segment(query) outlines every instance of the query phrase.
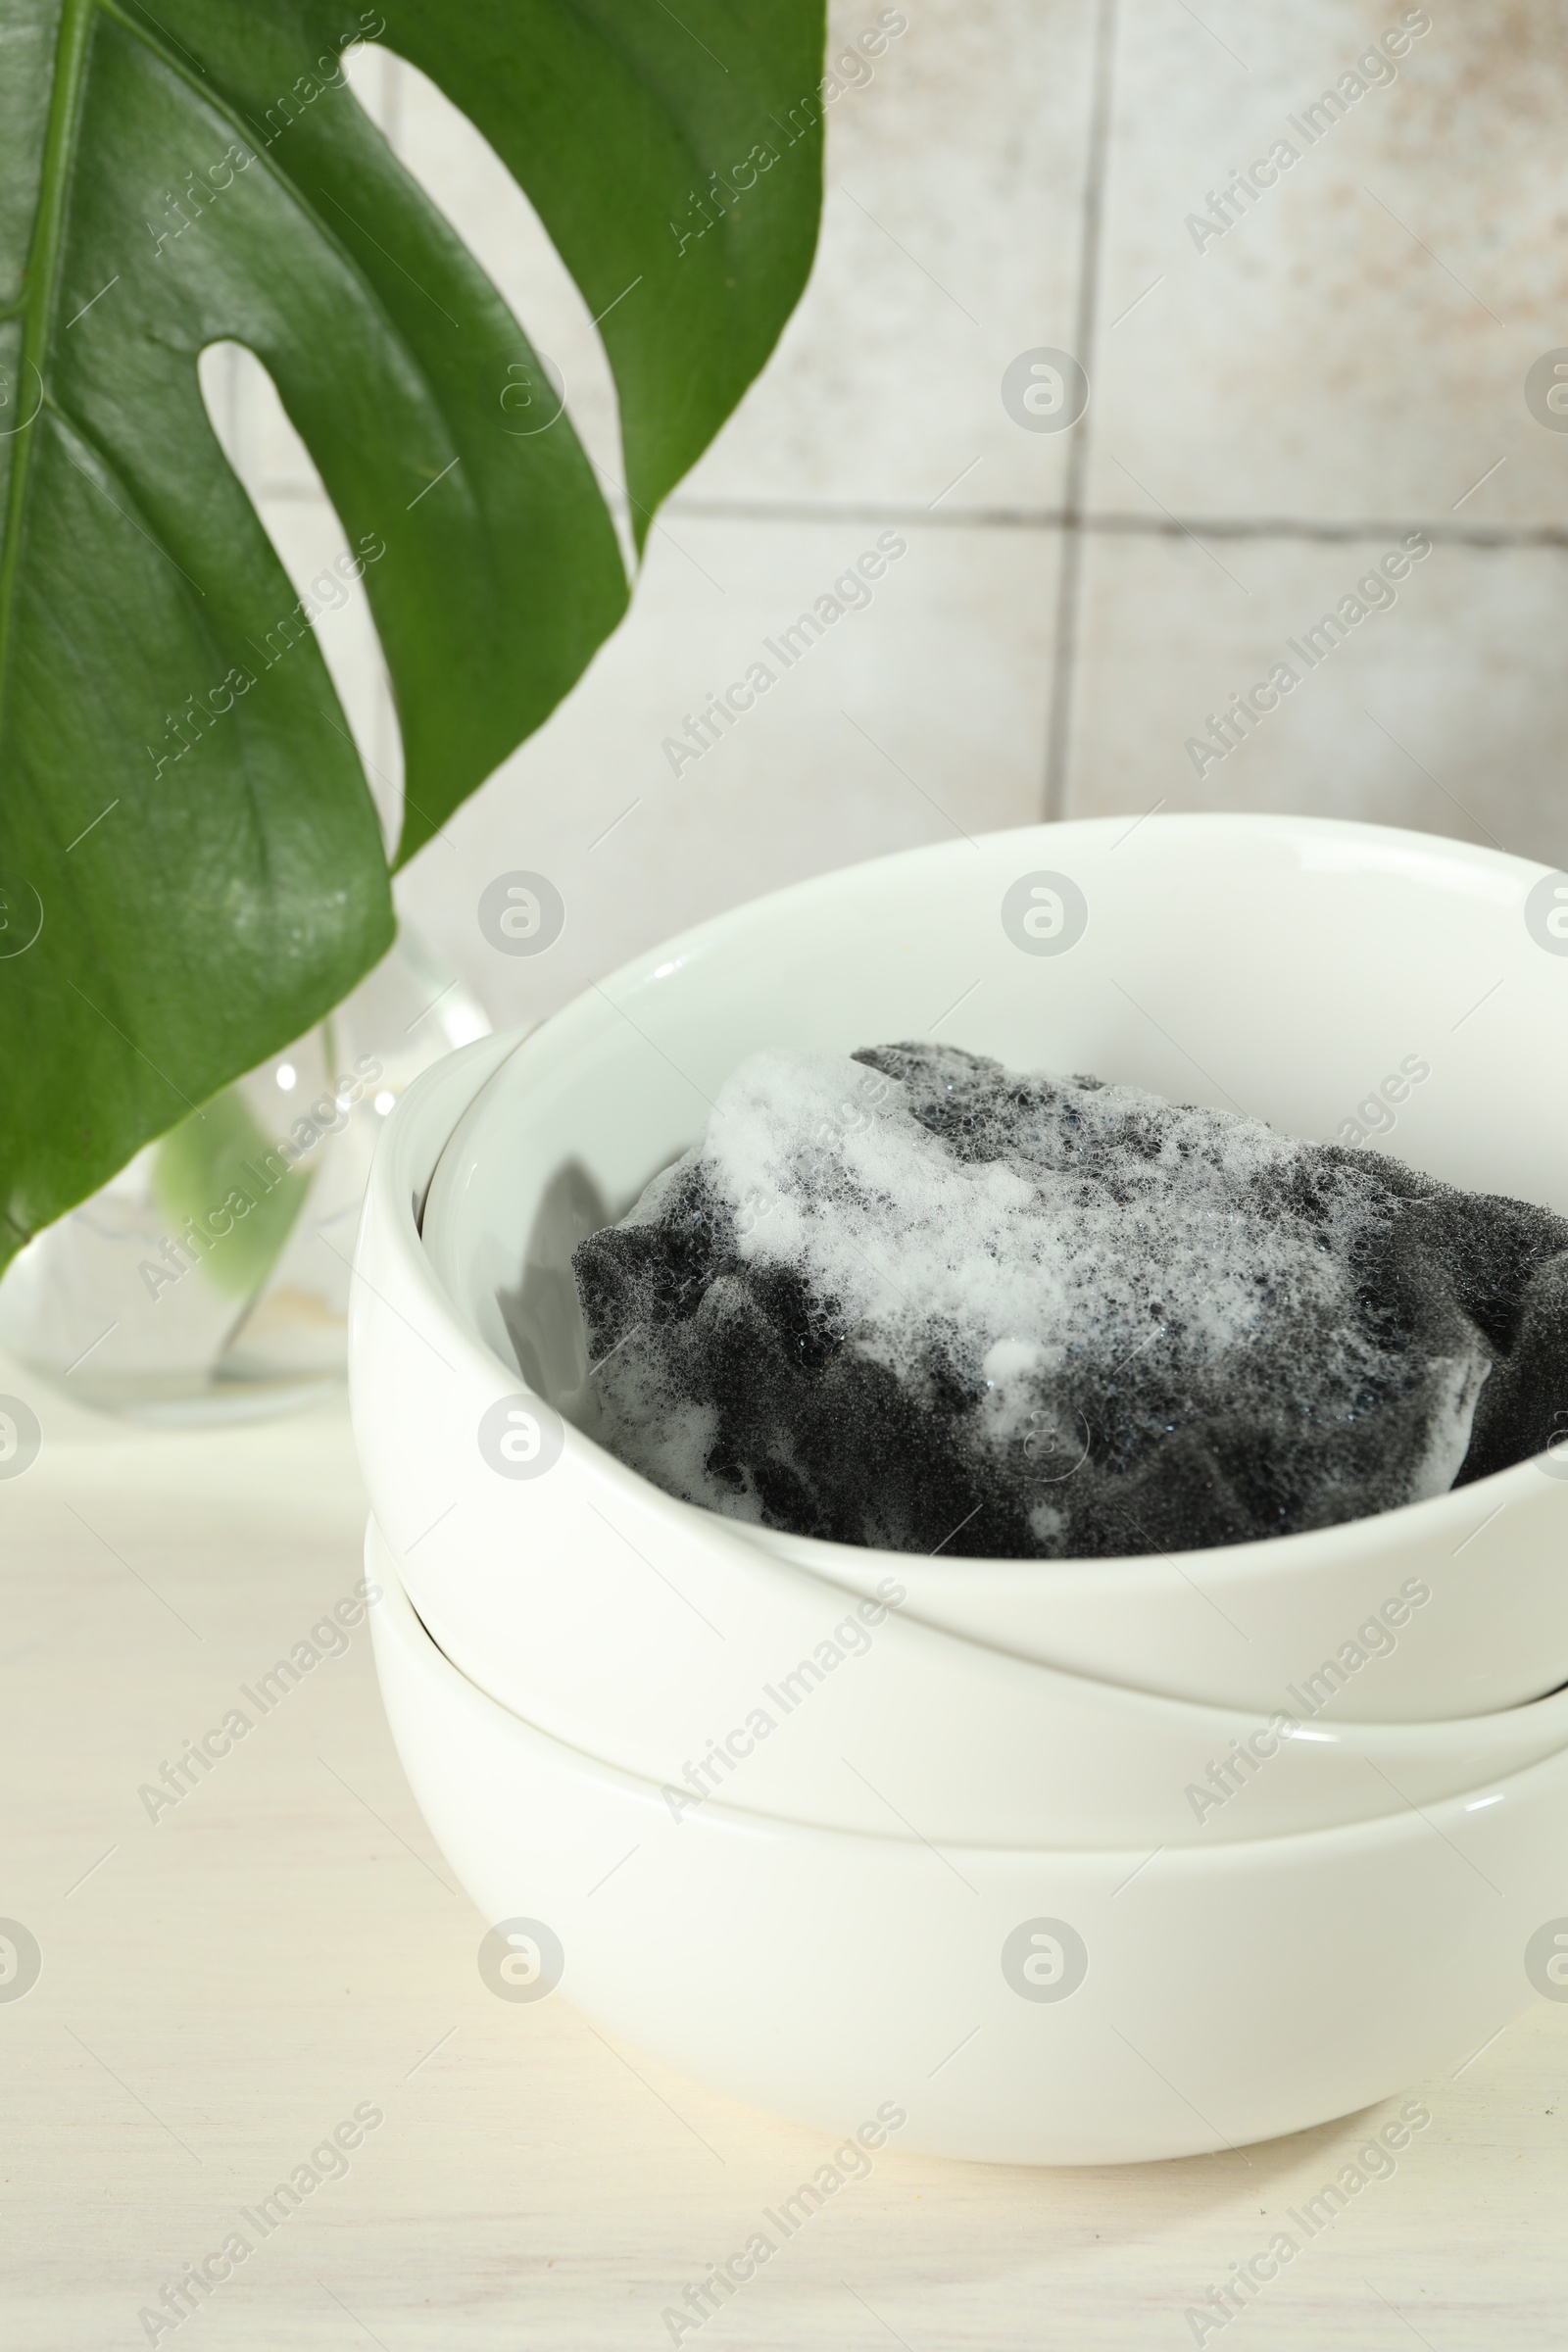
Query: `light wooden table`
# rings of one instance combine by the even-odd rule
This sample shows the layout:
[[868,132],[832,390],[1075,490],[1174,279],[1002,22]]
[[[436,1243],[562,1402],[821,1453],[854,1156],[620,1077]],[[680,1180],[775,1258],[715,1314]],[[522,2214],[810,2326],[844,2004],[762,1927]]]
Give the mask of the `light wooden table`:
[[[45,1425],[44,1453],[24,1476],[0,1483],[0,1724],[5,1824],[0,1908],[38,1938],[43,1974],[24,1998],[0,2003],[0,2341],[12,2352],[104,2352],[151,2340],[138,2313],[240,2227],[254,2249],[162,2342],[188,2352],[283,2346],[331,2352],[549,2352],[579,2346],[654,2352],[672,2338],[662,2315],[827,2152],[812,2133],[735,2105],[607,2040],[559,1998],[518,2006],[492,1997],[475,1968],[482,1927],[416,1814],[385,1729],[363,1627],[156,1822],[138,1793],[356,1584],[365,1507],[342,1410],[240,1429],[166,1434],[89,1420],[30,1391]],[[1350,2123],[1238,2154],[1133,2169],[1052,2173],[968,2167],[886,2151],[685,2344],[793,2348],[1176,2347],[1196,2340],[1185,2315],[1366,2136]],[[1453,2078],[1421,2084],[1433,2125],[1210,2343],[1347,2349],[1562,2346],[1568,2335],[1568,2009],[1541,2003]],[[363,2105],[385,2120],[267,2237],[239,2219]]]

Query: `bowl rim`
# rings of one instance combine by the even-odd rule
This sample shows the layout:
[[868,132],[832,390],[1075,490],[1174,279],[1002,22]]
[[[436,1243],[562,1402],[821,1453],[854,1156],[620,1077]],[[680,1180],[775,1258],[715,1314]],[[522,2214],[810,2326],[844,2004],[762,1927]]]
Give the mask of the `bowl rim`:
[[[1331,1526],[1182,1551],[1036,1560],[988,1557],[944,1550],[939,1556],[891,1551],[769,1530],[672,1496],[569,1422],[564,1427],[564,1448],[609,1486],[678,1518],[695,1513],[776,1559],[790,1560],[843,1586],[831,1564],[849,1559],[887,1564],[885,1573],[925,1576],[932,1594],[986,1580],[1004,1598],[1014,1587],[1093,1583],[1102,1597],[1108,1579],[1133,1597],[1142,1585],[1164,1584],[1172,1561],[1197,1581],[1237,1587],[1272,1581],[1368,1544],[1402,1554],[1425,1533],[1437,1542],[1461,1536],[1477,1502],[1490,1505],[1465,1542],[1516,1500],[1543,1500],[1540,1456],[1531,1456],[1460,1488]],[[479,1101],[582,1023],[607,1024],[636,998],[697,956],[725,948],[762,916],[777,918],[793,906],[852,893],[858,878],[954,861],[965,844],[940,841],[839,866],[734,906],[636,954],[541,1020],[497,1033],[458,1053],[484,1055],[487,1067],[454,1109],[442,1099],[445,1127],[430,1152],[423,1122],[434,1117],[434,1080],[458,1058],[450,1054],[406,1089],[379,1135],[364,1224],[390,1211],[413,1249],[427,1298],[446,1323],[516,1393],[529,1393],[521,1372],[495,1352],[448,1290],[422,1239],[422,1214],[435,1165]],[[1409,873],[1412,862],[1528,884],[1553,869],[1502,850],[1359,820],[1267,812],[1175,811],[1144,821],[1151,837],[1171,833],[1350,848],[1374,857],[1383,870]],[[1093,817],[1001,829],[978,837],[987,846],[1102,841],[1127,829],[1121,817]],[[425,1166],[416,1189],[417,1216],[375,1179],[416,1145],[424,1145]]]

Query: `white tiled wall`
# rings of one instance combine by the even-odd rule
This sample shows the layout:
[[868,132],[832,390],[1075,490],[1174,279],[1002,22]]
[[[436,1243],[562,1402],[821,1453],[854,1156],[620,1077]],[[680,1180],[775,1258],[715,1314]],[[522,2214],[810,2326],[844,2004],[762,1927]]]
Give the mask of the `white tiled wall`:
[[[828,113],[827,203],[816,272],[769,368],[661,518],[628,621],[558,715],[457,814],[398,886],[406,913],[502,1019],[545,1009],[657,937],[786,880],[909,844],[1058,814],[1209,807],[1313,809],[1459,834],[1568,863],[1560,616],[1568,603],[1568,436],[1536,421],[1522,390],[1531,363],[1568,339],[1568,41],[1546,0],[1434,10],[1394,66],[1356,61],[1428,12],[1336,0],[1294,12],[1255,0],[908,0],[908,28]],[[364,53],[356,85],[405,160],[460,227],[565,380],[572,416],[612,495],[619,479],[613,391],[582,301],[496,159],[440,95],[392,57]],[[908,544],[878,589],[701,760],[672,775],[662,739],[885,529]],[[1435,551],[1243,744],[1199,773],[1186,744],[1396,540],[1419,527]],[[337,548],[336,526],[276,407],[238,360],[214,378],[235,451],[287,562],[304,575]],[[350,610],[321,632],[384,806],[397,802],[397,738],[368,618]],[[537,960],[496,956],[478,932],[474,905],[493,874],[524,865],[552,875],[568,906],[563,940]],[[1002,403],[1002,374],[1020,351],[1073,350],[1094,386],[1088,414],[1069,433],[1022,431]],[[1283,138],[1298,159],[1200,252],[1187,217]],[[1368,84],[1310,144],[1301,112],[1348,74]],[[872,20],[869,0],[835,0],[834,48]]]
[[[1568,856],[1560,616],[1568,606],[1568,432],[1543,429],[1524,402],[1526,371],[1568,337],[1568,172],[1559,128],[1568,107],[1568,49],[1557,11],[1539,3],[1423,10],[1333,0],[1289,12],[1251,0],[1119,0],[1115,101],[1105,165],[1102,321],[1098,338],[1087,537],[1071,761],[1059,807],[1068,813],[1166,806],[1316,810],[1450,833],[1561,863]],[[1183,749],[1208,713],[1250,683],[1389,547],[1419,526],[1437,551],[1243,746],[1212,765]],[[1215,238],[1187,217],[1282,138],[1298,154]],[[1303,118],[1332,88],[1345,111]]]
[[[1092,506],[1139,516],[1153,511],[1123,466],[1183,517],[1365,520],[1397,515],[1484,528],[1562,514],[1568,440],[1540,428],[1526,412],[1521,383],[1532,360],[1568,336],[1568,182],[1561,130],[1568,100],[1568,48],[1558,11],[1544,3],[1405,10],[1398,0],[1324,0],[1291,11],[1256,0],[1200,0],[1203,21],[1239,52],[1240,63],[1173,0],[1120,0],[1115,123],[1108,161],[1103,310],[1108,318],[1158,278],[1132,316],[1100,339]],[[1281,139],[1301,152],[1239,218],[1198,251],[1186,221],[1236,167],[1247,168]],[[1301,113],[1329,88],[1346,111],[1308,146]],[[1431,23],[1398,60],[1389,59],[1384,37],[1411,16]],[[1337,89],[1344,74],[1370,84],[1358,99]],[[1499,458],[1506,461],[1481,491],[1456,504]]]

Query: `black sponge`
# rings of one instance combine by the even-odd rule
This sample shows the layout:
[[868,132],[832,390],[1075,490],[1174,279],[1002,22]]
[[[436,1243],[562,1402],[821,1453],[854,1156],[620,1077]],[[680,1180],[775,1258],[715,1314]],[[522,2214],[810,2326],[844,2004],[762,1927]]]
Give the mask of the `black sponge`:
[[974,1556],[1057,1558],[1188,1550],[1335,1524],[1422,1498],[1539,1451],[1568,1419],[1568,1221],[1531,1204],[1456,1191],[1373,1152],[1296,1142],[1255,1121],[1077,1077],[1021,1076],[959,1049],[901,1044],[842,1056],[773,1052],[753,1056],[724,1087],[704,1142],[653,1182],[627,1218],[581,1243],[573,1258],[607,1446],[663,1489],[730,1516],[841,1543]]

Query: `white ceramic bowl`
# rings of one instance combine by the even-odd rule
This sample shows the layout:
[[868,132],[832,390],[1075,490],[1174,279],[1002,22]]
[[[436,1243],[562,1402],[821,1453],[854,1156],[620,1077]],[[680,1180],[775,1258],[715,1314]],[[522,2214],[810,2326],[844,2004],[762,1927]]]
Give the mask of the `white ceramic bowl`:
[[[473,1439],[481,1415],[529,1386],[586,1424],[592,1415],[568,1259],[577,1237],[700,1133],[710,1100],[739,1059],[765,1043],[839,1048],[931,1031],[1022,1067],[1087,1069],[1185,1100],[1233,1102],[1295,1134],[1334,1138],[1390,1076],[1395,1142],[1409,1160],[1448,1180],[1568,1207],[1568,1099],[1540,1081],[1559,1054],[1568,966],[1535,943],[1523,911],[1540,868],[1450,841],[1309,819],[1207,816],[1044,827],[893,858],[783,892],[649,954],[527,1037],[468,1048],[405,1096],[384,1130],[362,1231],[352,1338],[357,1426],[373,1504],[443,1644],[512,1691],[607,1692],[616,1675],[674,1684],[780,1608],[789,1628],[760,1668],[793,1664],[795,1629],[821,1602],[820,1582],[781,1600],[780,1566],[863,1593],[894,1574],[909,1593],[899,1616],[1106,1682],[1270,1715],[1298,1690],[1340,1680],[1327,1719],[1394,1722],[1481,1715],[1533,1699],[1568,1681],[1568,1481],[1531,1461],[1452,1494],[1340,1528],[1171,1557],[1054,1563],[919,1560],[762,1534],[661,1495],[573,1426],[549,1476],[509,1483],[487,1469]],[[1089,906],[1088,929],[1064,955],[1024,954],[1003,929],[1002,901],[1018,879],[1043,870],[1071,876]],[[1361,1668],[1344,1664],[1360,1629],[1400,1614],[1411,1587],[1429,1592]],[[721,1678],[693,1737],[721,1738],[732,1722]]]
[[496,1701],[571,1747],[670,1788],[845,1832],[1058,1849],[1231,1842],[1337,1825],[1434,1802],[1568,1747],[1568,1691],[1494,1715],[1426,1724],[1339,1724],[1296,1706],[1290,1723],[1168,1698],[1042,1666],[889,1612],[867,1625],[840,1587],[760,1558],[741,1588],[717,1579],[695,1609],[664,1579],[693,1583],[692,1560],[668,1554],[657,1511],[623,1499],[612,1523],[620,1535],[612,1574],[633,1589],[652,1584],[665,1621],[656,1671],[643,1644],[620,1638],[619,1587],[601,1595],[609,1616],[588,1633],[579,1624],[570,1556],[524,1561],[518,1530],[505,1543],[515,1488],[497,1478],[499,1515],[482,1537],[499,1573],[487,1585],[489,1639],[477,1639],[467,1609],[452,1610],[440,1582],[387,1547],[434,1639],[465,1675]]
[[369,1571],[384,1592],[372,1615],[378,1670],[398,1751],[431,1829],[491,1928],[490,1983],[503,1989],[494,1952],[512,1951],[510,1996],[559,1991],[605,2027],[705,2082],[841,2134],[868,2123],[895,2146],[1003,2162],[1088,2164],[1183,2156],[1316,2126],[1464,2061],[1527,2003],[1526,1946],[1568,1908],[1568,1755],[1420,1813],[1249,1845],[1155,1854],[1009,1851],[841,1835],[707,1803],[673,1820],[658,1788],[571,1751],[487,1699],[431,1642],[372,1540]]
[[[851,1831],[1058,1847],[1231,1841],[1335,1824],[1432,1801],[1546,1755],[1568,1741],[1568,1694],[1490,1717],[1424,1725],[1339,1724],[1301,1697],[1280,1701],[1301,1727],[1284,1741],[1257,1715],[1192,1704],[1052,1669],[895,1613],[868,1626],[839,1584],[735,1542],[729,1523],[677,1505],[587,1445],[596,1477],[585,1497],[566,1454],[540,1480],[502,1477],[484,1461],[475,1433],[514,1383],[443,1297],[415,1225],[422,1176],[407,1155],[427,1125],[425,1152],[444,1135],[464,1077],[457,1060],[426,1078],[434,1108],[389,1128],[383,1221],[402,1229],[404,1250],[380,1265],[358,1306],[374,1338],[356,1376],[363,1444],[375,1495],[402,1505],[409,1470],[424,1458],[476,1470],[451,1509],[419,1512],[390,1548],[439,1644],[485,1692],[565,1743],[645,1778],[693,1791],[721,1787],[740,1803],[792,1819]],[[469,1049],[470,1074],[495,1058],[495,1040]],[[599,1548],[583,1548],[572,1515],[583,1516]],[[556,1505],[554,1523],[539,1520],[540,1494]]]

